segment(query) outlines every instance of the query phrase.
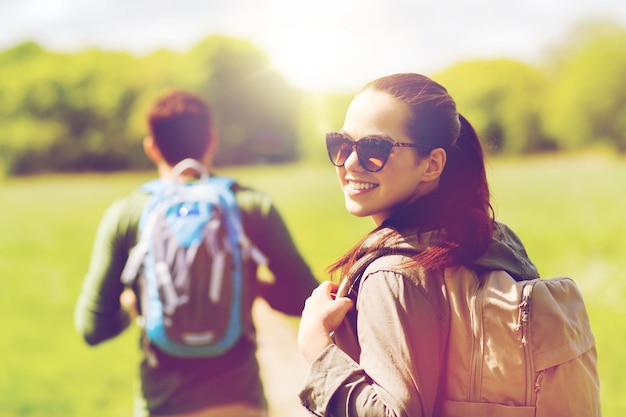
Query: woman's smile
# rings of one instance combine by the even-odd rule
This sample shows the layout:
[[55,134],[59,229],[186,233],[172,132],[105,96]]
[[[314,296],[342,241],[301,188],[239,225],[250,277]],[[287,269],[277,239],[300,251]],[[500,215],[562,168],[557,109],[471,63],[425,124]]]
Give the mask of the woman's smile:
[[379,185],[375,183],[362,181],[348,180],[347,182],[347,186],[349,190],[363,191],[370,190],[374,188],[377,188]]

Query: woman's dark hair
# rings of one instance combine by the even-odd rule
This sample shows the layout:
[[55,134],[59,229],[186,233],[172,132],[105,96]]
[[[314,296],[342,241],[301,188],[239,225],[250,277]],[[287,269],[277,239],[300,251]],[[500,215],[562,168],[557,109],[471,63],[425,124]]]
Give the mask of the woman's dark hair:
[[166,162],[172,166],[184,159],[188,158],[199,159],[203,157],[212,138],[211,131],[211,114],[209,106],[203,98],[193,93],[179,90],[173,90],[161,96],[150,109],[147,116],[150,133]]
[[[387,76],[375,80],[365,85],[362,91],[370,89],[389,94],[408,106],[410,115],[405,127],[406,133],[415,143],[428,145],[431,149],[442,148],[446,151],[447,161],[440,178],[438,190],[433,194],[423,197],[416,202],[397,211],[336,262],[329,267],[331,274],[339,270],[344,275],[361,254],[361,248],[365,240],[382,228],[400,231],[407,228],[416,228],[421,232],[441,228],[445,230],[445,238],[439,243],[426,249],[414,258],[415,262],[426,269],[430,269],[470,263],[484,253],[491,241],[494,224],[493,210],[489,202],[490,196],[485,170],[483,151],[478,136],[469,122],[457,112],[455,102],[444,87],[427,77],[419,74],[407,73]],[[383,236],[368,249],[372,251],[383,247],[394,238],[393,234]]]

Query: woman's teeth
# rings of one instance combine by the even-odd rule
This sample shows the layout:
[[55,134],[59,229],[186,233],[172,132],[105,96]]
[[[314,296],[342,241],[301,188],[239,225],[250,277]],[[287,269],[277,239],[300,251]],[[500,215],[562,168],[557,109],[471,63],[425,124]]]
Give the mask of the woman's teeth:
[[377,184],[360,182],[349,182],[350,189],[351,188],[357,190],[365,190],[374,188],[378,186]]

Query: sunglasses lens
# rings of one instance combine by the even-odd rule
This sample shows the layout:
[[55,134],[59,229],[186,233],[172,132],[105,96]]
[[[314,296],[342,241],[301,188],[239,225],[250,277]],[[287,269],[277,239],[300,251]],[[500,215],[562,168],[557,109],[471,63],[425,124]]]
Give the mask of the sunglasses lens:
[[339,167],[344,165],[346,160],[352,152],[352,143],[346,138],[342,135],[338,133],[329,133],[326,137],[326,142],[328,154],[332,164]]
[[357,153],[361,164],[367,171],[376,172],[381,170],[386,162],[393,146],[391,142],[377,138],[363,138],[357,142]]
[[330,133],[326,135],[326,142],[328,154],[332,164],[338,167],[343,166],[353,150],[353,144],[356,144],[356,150],[359,161],[362,167],[371,172],[376,172],[381,170],[389,157],[393,145],[390,141],[374,137],[367,137],[354,142],[349,139],[341,133]]

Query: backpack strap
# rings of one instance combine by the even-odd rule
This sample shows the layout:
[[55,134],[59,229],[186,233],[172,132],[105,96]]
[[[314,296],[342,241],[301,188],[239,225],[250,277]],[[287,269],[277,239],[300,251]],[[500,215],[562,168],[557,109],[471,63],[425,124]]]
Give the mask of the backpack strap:
[[395,255],[412,256],[416,254],[414,250],[405,250],[394,248],[385,247],[380,249],[364,253],[354,264],[351,268],[347,276],[342,281],[337,293],[337,297],[348,296],[353,295],[353,298],[356,302],[356,294],[360,281],[368,267],[376,260],[385,256]]
[[177,179],[181,177],[183,173],[189,169],[193,170],[201,175],[200,179],[206,180],[209,176],[206,167],[198,161],[194,159],[190,158],[186,158],[176,164],[172,169],[170,176],[173,179]]
[[150,213],[159,202],[158,194],[165,192],[167,187],[164,180],[160,179],[154,179],[143,184],[140,188],[141,191],[150,195],[150,197],[146,203],[141,214],[137,228],[137,243],[131,248],[125,265],[121,275],[121,281],[127,286],[133,285],[138,276],[143,264],[144,259],[148,251],[149,244],[147,235],[142,232],[150,218]]
[[267,258],[249,239],[243,229],[243,224],[241,218],[239,207],[237,203],[233,187],[237,183],[233,178],[224,176],[214,176],[208,177],[207,181],[221,187],[226,191],[223,196],[228,204],[232,209],[231,212],[236,214],[239,218],[234,223],[236,224],[237,230],[242,247],[242,254],[245,259],[251,259],[258,265],[267,265]]

